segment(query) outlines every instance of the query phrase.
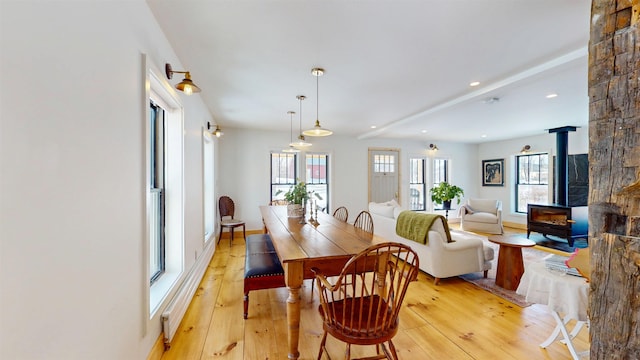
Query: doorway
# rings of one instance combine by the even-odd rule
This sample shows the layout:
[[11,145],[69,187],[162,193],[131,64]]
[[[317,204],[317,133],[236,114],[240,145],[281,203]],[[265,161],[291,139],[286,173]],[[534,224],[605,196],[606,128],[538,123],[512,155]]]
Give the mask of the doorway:
[[382,149],[370,148],[368,157],[369,163],[369,202],[385,202],[393,199],[399,202],[399,149]]

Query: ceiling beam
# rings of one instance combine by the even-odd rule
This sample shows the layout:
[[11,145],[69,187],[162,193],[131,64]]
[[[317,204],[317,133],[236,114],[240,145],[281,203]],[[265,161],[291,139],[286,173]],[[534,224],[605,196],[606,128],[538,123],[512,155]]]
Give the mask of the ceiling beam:
[[588,56],[588,48],[585,46],[541,64],[530,68],[526,70],[485,86],[466,94],[438,104],[414,114],[388,123],[379,127],[375,130],[359,135],[357,138],[361,140],[378,136],[383,134],[388,130],[401,125],[409,123],[418,119],[452,107],[457,105],[480,97],[490,92],[526,79],[579,59]]

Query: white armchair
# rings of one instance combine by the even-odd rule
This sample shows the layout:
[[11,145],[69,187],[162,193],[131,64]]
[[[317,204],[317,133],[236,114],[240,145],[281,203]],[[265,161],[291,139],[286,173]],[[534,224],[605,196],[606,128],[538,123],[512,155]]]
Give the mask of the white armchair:
[[502,204],[500,200],[486,199],[467,199],[466,204],[461,207],[459,213],[461,220],[461,226],[464,231],[478,231],[491,234],[503,234],[502,215]]

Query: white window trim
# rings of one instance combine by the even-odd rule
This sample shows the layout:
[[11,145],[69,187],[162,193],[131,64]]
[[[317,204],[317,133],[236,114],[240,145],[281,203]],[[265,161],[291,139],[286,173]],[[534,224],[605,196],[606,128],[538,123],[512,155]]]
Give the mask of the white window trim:
[[[217,213],[215,202],[214,182],[215,176],[214,160],[215,154],[214,137],[203,125],[203,143],[202,148],[203,158],[203,206],[204,242],[207,243],[213,236],[215,238]],[[210,176],[206,176],[209,170],[211,172]],[[207,186],[209,186],[210,191],[207,191]],[[211,152],[209,156],[207,156],[207,152]],[[206,165],[209,160],[210,164]],[[210,169],[206,167],[210,165]],[[206,197],[210,194],[209,198]]]
[[[184,136],[184,111],[183,106],[178,95],[164,78],[163,71],[150,62],[147,56],[143,55],[144,70],[145,78],[144,114],[145,128],[145,161],[146,175],[144,189],[146,204],[144,209],[146,222],[143,239],[145,278],[149,320],[160,314],[158,310],[164,307],[165,303],[176,290],[176,284],[184,270]],[[165,230],[165,273],[149,287],[149,253],[148,249],[150,189],[150,156],[148,152],[149,146],[150,129],[148,124],[150,99],[166,110],[165,115],[169,117],[167,124],[167,141],[171,151],[167,151],[167,164],[168,162],[166,200],[167,208]]]

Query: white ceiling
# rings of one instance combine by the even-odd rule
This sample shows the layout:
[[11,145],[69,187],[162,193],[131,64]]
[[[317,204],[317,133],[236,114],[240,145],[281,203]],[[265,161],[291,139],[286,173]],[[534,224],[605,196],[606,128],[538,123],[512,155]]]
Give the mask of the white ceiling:
[[[591,1],[587,0],[276,0],[185,0],[146,0],[185,68],[172,64],[175,70],[189,70],[193,80],[202,90],[200,94],[215,120],[223,128],[277,129],[289,132],[290,124],[289,110],[299,112],[298,94],[308,96],[302,104],[302,128],[310,128],[316,119],[316,78],[310,74],[313,67],[323,67],[326,72],[319,80],[319,116],[322,126],[341,134],[362,138],[377,137],[408,138],[476,143],[541,134],[550,128],[565,126],[588,126],[587,53]],[[470,81],[481,81],[478,87],[469,87]],[[178,73],[170,83],[175,84],[182,78]],[[496,103],[486,103],[487,98],[500,98]],[[297,132],[299,117],[295,115],[294,128]],[[549,93],[558,93],[557,98],[547,99]]]

